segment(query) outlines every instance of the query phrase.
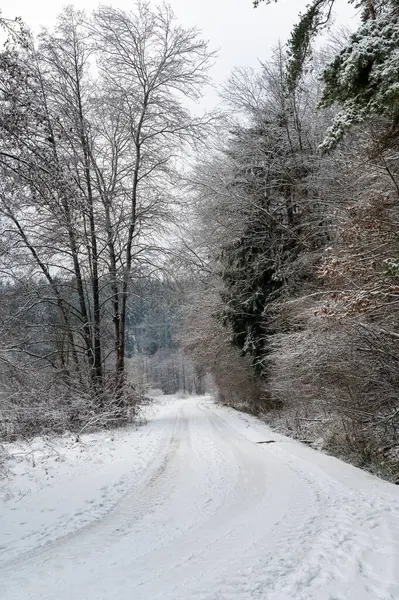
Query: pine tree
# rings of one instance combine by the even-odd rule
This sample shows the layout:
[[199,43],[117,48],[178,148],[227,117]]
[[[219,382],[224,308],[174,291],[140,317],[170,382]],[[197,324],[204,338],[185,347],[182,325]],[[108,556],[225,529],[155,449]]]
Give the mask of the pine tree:
[[[325,108],[337,104],[340,108],[321,146],[322,151],[329,151],[337,145],[351,127],[366,121],[375,115],[387,118],[391,128],[390,137],[395,136],[399,124],[399,0],[347,0],[358,8],[362,8],[362,22],[359,28],[351,37],[347,45],[325,69],[323,77],[325,86],[319,107]],[[330,22],[335,0],[313,0],[294,27],[287,45],[289,58],[287,73],[289,87],[293,90],[298,84],[311,54],[313,38]],[[258,6],[263,0],[255,0],[254,5]],[[273,0],[265,0],[268,5]]]
[[348,44],[325,69],[323,78],[325,84],[320,106],[325,108],[337,103],[339,109],[321,147],[325,151],[331,150],[352,126],[368,121],[370,118],[378,116],[386,119],[391,130],[391,136],[399,133],[399,2],[388,2],[375,13],[375,18],[368,18],[351,37]]

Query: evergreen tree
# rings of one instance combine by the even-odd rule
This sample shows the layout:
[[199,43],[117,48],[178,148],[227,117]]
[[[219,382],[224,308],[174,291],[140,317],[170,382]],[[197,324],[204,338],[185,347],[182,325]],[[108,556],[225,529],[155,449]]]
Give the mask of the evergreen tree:
[[[396,137],[396,130],[399,124],[399,0],[348,0],[358,8],[362,8],[362,21],[360,27],[350,38],[348,43],[326,68],[323,77],[325,87],[319,107],[325,108],[337,104],[340,108],[321,146],[322,151],[330,151],[343,137],[351,127],[366,121],[375,115],[387,118],[391,129],[388,135]],[[330,22],[335,0],[313,0],[294,27],[288,42],[288,51],[289,59],[287,73],[289,87],[293,90],[297,86],[311,53],[313,38]],[[263,0],[255,0],[256,7]],[[265,0],[269,5],[272,0]]]
[[[288,281],[292,284],[293,278],[300,277],[300,270],[292,267],[301,252],[318,246],[321,220],[316,201],[312,197],[311,181],[317,165],[314,156],[318,143],[318,137],[313,130],[315,119],[308,119],[309,109],[313,112],[312,99],[298,90],[290,92],[285,75],[286,62],[280,48],[275,53],[274,59],[264,66],[257,78],[252,72],[235,71],[224,92],[224,97],[235,109],[242,112],[248,125],[234,125],[223,151],[214,160],[214,165],[199,165],[199,175],[206,184],[200,189],[201,201],[214,209],[214,214],[207,214],[207,220],[214,218],[216,239],[222,239],[221,249],[216,258],[223,284],[221,318],[230,333],[231,341],[250,358],[258,373],[266,376],[265,359],[273,327],[268,316],[269,307],[285,291]],[[231,234],[223,239],[223,228]],[[219,218],[224,220],[221,228]]]
[[376,116],[386,118],[390,129],[390,136],[399,134],[399,3],[395,0],[385,3],[375,13],[375,17],[364,21],[358,31],[351,36],[348,44],[324,70],[324,90],[320,106],[325,107],[337,104],[339,109],[322,145],[322,150],[331,150],[352,126],[365,122]]

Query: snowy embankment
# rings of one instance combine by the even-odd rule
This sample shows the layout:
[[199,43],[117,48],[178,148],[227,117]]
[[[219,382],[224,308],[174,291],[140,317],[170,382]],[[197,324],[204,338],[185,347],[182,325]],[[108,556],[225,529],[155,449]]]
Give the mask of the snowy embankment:
[[[71,533],[101,518],[109,512],[144,473],[161,448],[166,432],[155,422],[150,427],[128,428],[84,434],[76,442],[76,434],[68,433],[60,437],[38,437],[31,440],[4,444],[7,459],[2,471],[6,478],[0,480],[0,564],[28,551]],[[145,408],[144,417],[150,421],[155,413],[159,414],[162,409],[156,402]],[[168,397],[163,397],[162,404],[167,404]]]
[[209,398],[163,398],[150,409],[149,423],[138,429],[85,435],[81,444],[67,436],[53,441],[51,447],[39,440],[30,447],[20,444],[9,447],[13,457],[8,465],[13,474],[0,485],[4,498],[1,507],[0,599],[5,600],[132,600],[397,600],[399,596],[399,488],[271,431],[267,426],[250,416],[213,405]]

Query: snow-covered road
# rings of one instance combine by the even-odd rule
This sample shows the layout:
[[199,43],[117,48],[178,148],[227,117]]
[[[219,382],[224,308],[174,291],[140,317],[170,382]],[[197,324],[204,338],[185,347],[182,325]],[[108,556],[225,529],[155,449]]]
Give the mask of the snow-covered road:
[[[114,434],[112,455],[85,469],[84,463],[60,471],[49,484],[37,486],[19,499],[12,494],[0,510],[1,527],[6,533],[0,541],[0,600],[399,600],[399,488],[277,434],[252,417],[214,405],[208,398],[187,398],[159,402],[149,423],[137,431]],[[3,485],[16,486],[18,476]]]

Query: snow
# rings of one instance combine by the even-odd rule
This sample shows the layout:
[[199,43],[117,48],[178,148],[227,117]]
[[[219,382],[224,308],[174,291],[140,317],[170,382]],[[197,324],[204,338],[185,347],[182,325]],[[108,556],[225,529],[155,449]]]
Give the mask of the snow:
[[144,427],[82,436],[82,444],[69,435],[50,442],[39,438],[32,443],[8,445],[10,476],[0,487],[4,499],[0,509],[1,529],[0,598],[4,600],[233,600],[397,600],[399,596],[399,488],[272,431],[257,419],[216,405],[207,397],[188,398],[158,397]]

